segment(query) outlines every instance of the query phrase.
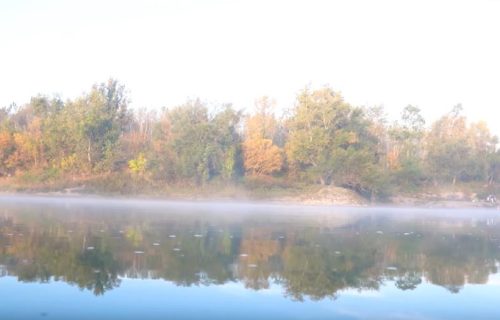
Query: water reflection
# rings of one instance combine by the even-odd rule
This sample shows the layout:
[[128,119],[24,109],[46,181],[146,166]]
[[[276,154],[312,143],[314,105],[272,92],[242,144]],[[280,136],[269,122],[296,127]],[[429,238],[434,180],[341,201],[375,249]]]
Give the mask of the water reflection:
[[413,290],[427,282],[444,287],[451,293],[459,293],[466,283],[485,284],[490,274],[496,273],[500,252],[500,219],[489,217],[444,217],[437,215],[373,214],[369,211],[305,214],[284,214],[271,211],[255,215],[230,212],[217,214],[204,212],[203,208],[179,210],[159,207],[146,208],[121,206],[91,207],[77,203],[61,206],[39,203],[19,205],[4,203],[0,212],[0,271],[2,276],[15,276],[19,281],[28,282],[62,281],[99,295],[119,287],[122,278],[163,279],[181,286],[206,285],[218,285],[230,282],[242,282],[247,289],[260,290],[277,283],[283,290],[283,294],[293,300],[336,298],[345,289],[377,290],[386,282],[393,282],[399,290]]

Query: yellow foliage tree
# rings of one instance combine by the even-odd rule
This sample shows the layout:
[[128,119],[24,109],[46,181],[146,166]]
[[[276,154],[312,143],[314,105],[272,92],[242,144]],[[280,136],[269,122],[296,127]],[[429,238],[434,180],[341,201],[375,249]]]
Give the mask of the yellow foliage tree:
[[7,161],[9,166],[17,169],[21,168],[26,169],[32,167],[36,167],[38,163],[38,152],[36,143],[31,137],[26,134],[22,133],[14,133],[13,137],[16,148],[16,151],[11,155]]
[[7,161],[15,149],[15,145],[11,134],[7,131],[3,131],[1,132],[0,133],[0,176],[7,174]]
[[281,149],[273,144],[270,139],[255,138],[257,139],[247,139],[243,144],[243,151],[245,171],[251,175],[269,175],[280,170],[283,164],[283,158]]
[[256,101],[256,113],[246,119],[245,130],[245,139],[243,143],[243,162],[245,171],[250,175],[269,175],[280,170],[283,164],[283,152],[279,147],[273,144],[273,139],[276,133],[278,124],[272,112],[275,102],[267,97],[262,97]]
[[139,153],[139,155],[134,159],[128,161],[128,165],[130,170],[135,174],[143,174],[146,170],[147,159],[145,157],[143,153]]
[[25,132],[17,132],[13,134],[13,141],[15,145],[15,152],[11,155],[7,161],[10,166],[17,169],[21,168],[26,169],[35,167],[39,167],[41,158],[42,150],[41,142],[42,138],[41,127],[41,122],[39,118],[34,118],[29,124]]

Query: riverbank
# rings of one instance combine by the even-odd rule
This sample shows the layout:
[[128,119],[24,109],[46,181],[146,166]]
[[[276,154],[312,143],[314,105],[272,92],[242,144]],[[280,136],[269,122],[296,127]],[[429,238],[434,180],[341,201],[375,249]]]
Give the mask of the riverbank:
[[389,196],[382,200],[372,201],[349,189],[333,186],[307,185],[275,185],[261,186],[236,184],[232,185],[222,184],[214,184],[196,187],[190,186],[175,186],[161,185],[157,186],[134,184],[134,188],[122,188],[118,185],[110,186],[101,181],[86,180],[84,184],[82,181],[65,182],[61,181],[50,183],[27,185],[14,179],[0,179],[0,194],[9,195],[29,195],[63,197],[98,197],[127,198],[186,201],[205,201],[209,200],[226,201],[245,201],[317,206],[380,206],[435,208],[498,208],[498,204],[481,199],[481,195],[472,192],[472,186],[445,187],[429,189],[424,192],[407,193]]

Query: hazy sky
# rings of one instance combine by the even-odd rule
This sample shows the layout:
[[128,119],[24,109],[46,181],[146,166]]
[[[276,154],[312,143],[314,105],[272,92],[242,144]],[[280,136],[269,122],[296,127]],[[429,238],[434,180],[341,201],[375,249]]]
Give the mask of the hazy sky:
[[308,84],[315,87],[327,84],[342,92],[346,100],[356,105],[384,105],[391,116],[398,116],[401,108],[408,104],[418,105],[429,120],[450,110],[456,103],[462,103],[468,115],[475,119],[486,119],[495,133],[500,134],[500,1],[493,0],[343,1],[201,1],[118,1],[92,0],[78,1],[0,0],[0,105],[5,106],[14,101],[20,105],[37,93],[58,94],[65,98],[72,98],[89,89],[92,84],[115,76],[129,88],[133,107],[173,106],[195,96],[212,103],[232,102],[236,108],[251,108],[256,97],[267,95],[274,97],[282,109],[293,105],[296,93]]

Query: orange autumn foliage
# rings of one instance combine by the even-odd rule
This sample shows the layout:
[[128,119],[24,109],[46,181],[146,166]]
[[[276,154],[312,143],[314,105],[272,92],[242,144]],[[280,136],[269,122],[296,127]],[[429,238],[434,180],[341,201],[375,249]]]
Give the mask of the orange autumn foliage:
[[271,139],[264,139],[248,139],[243,144],[243,154],[245,171],[252,175],[269,175],[280,170],[283,164],[283,158],[281,149],[273,144]]
[[3,171],[1,167],[5,167],[5,165],[8,159],[14,151],[15,147],[12,135],[8,132],[6,131],[2,131],[4,132],[0,132],[0,176],[7,174],[4,169]]

